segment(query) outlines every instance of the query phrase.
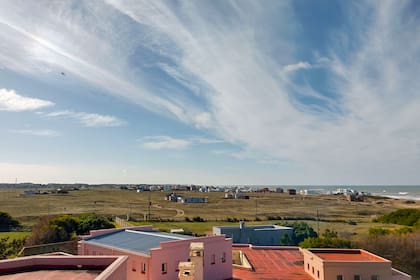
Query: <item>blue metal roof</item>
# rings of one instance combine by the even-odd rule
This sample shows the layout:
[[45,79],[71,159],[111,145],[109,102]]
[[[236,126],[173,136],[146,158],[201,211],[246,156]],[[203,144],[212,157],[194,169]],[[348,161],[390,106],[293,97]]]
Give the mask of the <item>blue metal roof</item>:
[[116,232],[93,237],[85,240],[85,242],[94,244],[103,245],[126,250],[137,252],[145,254],[150,255],[150,249],[155,248],[159,248],[161,242],[180,240],[192,239],[194,237],[183,235],[166,233],[162,232],[134,231],[136,230],[124,230]]

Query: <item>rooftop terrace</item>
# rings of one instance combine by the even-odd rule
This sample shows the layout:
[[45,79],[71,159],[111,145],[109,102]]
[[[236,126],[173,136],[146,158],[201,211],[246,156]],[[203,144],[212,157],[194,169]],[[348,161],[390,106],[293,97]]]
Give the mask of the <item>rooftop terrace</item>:
[[310,276],[306,274],[303,268],[303,256],[300,252],[298,247],[282,247],[276,246],[270,247],[266,246],[262,247],[249,245],[245,246],[234,246],[232,250],[239,250],[243,252],[247,258],[251,266],[251,269],[242,268],[234,265],[233,274],[233,278],[237,280],[244,279],[265,279],[276,280],[274,279],[283,280],[313,280]]

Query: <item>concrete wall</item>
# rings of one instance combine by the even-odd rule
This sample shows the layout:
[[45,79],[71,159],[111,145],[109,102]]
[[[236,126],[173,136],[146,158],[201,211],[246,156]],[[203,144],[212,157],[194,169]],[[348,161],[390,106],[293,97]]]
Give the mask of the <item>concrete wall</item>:
[[281,239],[286,233],[291,237],[293,231],[292,229],[270,228],[263,229],[263,226],[259,227],[251,226],[244,226],[243,228],[237,227],[213,227],[213,233],[217,235],[225,234],[224,235],[229,238],[232,238],[234,244],[250,244],[260,246],[277,246],[281,245]]

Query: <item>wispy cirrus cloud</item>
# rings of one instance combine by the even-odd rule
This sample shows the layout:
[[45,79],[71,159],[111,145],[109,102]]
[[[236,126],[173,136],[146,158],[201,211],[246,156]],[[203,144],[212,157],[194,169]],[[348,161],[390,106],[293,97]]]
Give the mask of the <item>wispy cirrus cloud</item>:
[[109,115],[104,115],[93,113],[77,112],[66,110],[62,111],[51,112],[44,115],[52,118],[68,118],[76,120],[82,124],[87,127],[112,127],[121,126],[125,124],[126,122],[122,120],[117,117]]
[[[70,9],[71,2],[16,3],[16,1],[2,2],[4,9],[0,9],[0,65],[18,72],[27,70],[36,75],[37,69],[46,65],[62,69],[106,90],[112,95],[126,99],[156,113],[172,117],[195,128],[206,130],[225,141],[235,144],[245,151],[257,150],[266,155],[258,158],[280,158],[298,168],[287,177],[301,183],[303,172],[308,183],[341,182],[346,181],[372,183],[377,178],[391,183],[390,175],[398,171],[404,180],[418,181],[419,149],[420,129],[419,125],[420,103],[418,91],[420,85],[418,64],[420,45],[420,19],[411,13],[411,1],[351,2],[340,2],[348,17],[331,35],[325,49],[308,50],[304,58],[296,49],[307,44],[298,33],[299,26],[292,1],[247,1],[171,2],[167,1],[109,0],[104,2],[84,2]],[[164,147],[185,148],[191,145],[191,139],[160,138],[147,141],[156,150]]]
[[54,103],[50,101],[41,99],[24,96],[19,94],[15,91],[11,89],[0,88],[0,110],[16,112],[27,111],[31,111],[41,109],[48,107],[54,106]]
[[168,136],[147,136],[139,140],[143,148],[153,150],[170,149],[181,150],[189,147],[193,145],[203,145],[223,143],[224,141],[217,139],[213,139],[202,137],[197,136],[186,138],[176,138]]
[[60,135],[60,132],[56,131],[57,130],[43,129],[24,129],[20,130],[13,130],[10,132],[18,134],[29,135],[45,137],[56,137]]

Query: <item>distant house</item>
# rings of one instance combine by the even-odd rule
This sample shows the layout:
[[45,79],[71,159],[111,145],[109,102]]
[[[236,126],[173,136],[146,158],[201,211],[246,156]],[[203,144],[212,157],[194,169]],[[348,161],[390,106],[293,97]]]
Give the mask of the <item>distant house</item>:
[[181,200],[182,203],[206,203],[208,202],[208,198],[206,197],[182,197]]
[[277,187],[276,190],[277,193],[283,193],[284,192],[283,188],[279,187]]
[[287,190],[289,195],[296,195],[296,189],[289,189]]
[[240,222],[240,226],[217,226],[213,227],[213,234],[218,235],[224,235],[231,238],[234,244],[248,244],[264,246],[271,246],[282,245],[281,240],[285,234],[291,237],[293,230],[292,228],[288,227],[272,225],[245,226],[245,222]]
[[349,193],[347,194],[346,195],[346,199],[349,201],[362,202],[364,201],[364,197],[363,194],[355,193]]

